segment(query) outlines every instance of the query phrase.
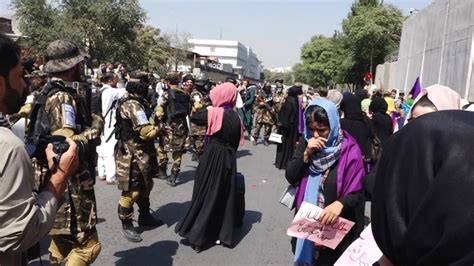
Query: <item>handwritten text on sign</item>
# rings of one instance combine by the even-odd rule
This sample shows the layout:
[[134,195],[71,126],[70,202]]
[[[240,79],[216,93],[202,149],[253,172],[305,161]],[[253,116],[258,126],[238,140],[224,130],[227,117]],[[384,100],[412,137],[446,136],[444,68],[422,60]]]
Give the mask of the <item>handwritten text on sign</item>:
[[319,220],[318,220],[323,211],[320,207],[306,202],[303,202],[290,227],[288,228],[287,233],[290,236],[309,240],[315,242],[316,244],[326,246],[334,250],[353,226],[354,222],[348,220],[343,218],[338,218],[333,225],[322,225]]
[[335,266],[356,265],[364,266],[368,266],[372,265],[376,262],[382,257],[382,253],[378,247],[372,234],[371,225],[369,225],[360,235],[360,237],[351,244],[337,261],[336,260]]

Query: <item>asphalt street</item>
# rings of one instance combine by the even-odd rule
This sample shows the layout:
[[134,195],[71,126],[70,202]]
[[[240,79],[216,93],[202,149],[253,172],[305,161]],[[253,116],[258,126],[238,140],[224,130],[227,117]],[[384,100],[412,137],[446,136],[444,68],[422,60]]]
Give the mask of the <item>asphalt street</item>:
[[[214,246],[198,254],[188,246],[180,244],[181,237],[174,232],[175,227],[178,222],[185,214],[189,206],[193,187],[194,172],[197,166],[197,162],[193,162],[189,153],[184,156],[178,185],[173,188],[167,185],[164,180],[155,179],[155,185],[151,195],[151,206],[154,216],[163,220],[165,225],[152,229],[137,228],[142,234],[143,241],[139,243],[128,242],[120,233],[121,225],[117,213],[117,206],[120,193],[116,186],[108,185],[98,180],[95,189],[98,207],[99,223],[97,227],[102,246],[102,250],[98,258],[93,265],[270,265],[292,265],[290,238],[286,235],[286,231],[292,219],[294,213],[278,202],[281,195],[287,185],[283,171],[276,169],[273,164],[277,145],[264,146],[260,141],[258,146],[254,146],[247,140],[245,146],[239,148],[238,155],[238,171],[244,173],[246,185],[246,210],[243,228],[236,230],[236,245],[232,249],[221,246]],[[47,264],[47,239],[43,243],[43,264]],[[135,220],[139,215],[135,207]],[[30,265],[39,265],[37,260]]]

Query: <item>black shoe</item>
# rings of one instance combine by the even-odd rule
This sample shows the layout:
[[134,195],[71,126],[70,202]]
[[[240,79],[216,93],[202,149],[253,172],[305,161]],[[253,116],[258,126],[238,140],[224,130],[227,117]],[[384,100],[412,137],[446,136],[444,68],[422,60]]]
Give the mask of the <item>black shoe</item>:
[[131,220],[125,220],[127,221],[122,221],[122,230],[121,232],[124,237],[129,241],[134,242],[141,242],[142,240],[142,239],[139,233],[134,228]]
[[192,157],[192,161],[193,161],[197,162],[199,159],[198,155],[195,153],[193,153]]
[[172,186],[170,187],[174,187],[176,186],[176,182],[178,174],[178,172],[173,171],[167,180],[168,185]]
[[255,147],[257,144],[257,140],[255,137],[253,142],[252,142]]
[[264,144],[265,146],[269,146],[269,141],[268,140],[264,140]]
[[199,253],[203,251],[202,247],[197,246],[193,245],[191,246],[196,253]]

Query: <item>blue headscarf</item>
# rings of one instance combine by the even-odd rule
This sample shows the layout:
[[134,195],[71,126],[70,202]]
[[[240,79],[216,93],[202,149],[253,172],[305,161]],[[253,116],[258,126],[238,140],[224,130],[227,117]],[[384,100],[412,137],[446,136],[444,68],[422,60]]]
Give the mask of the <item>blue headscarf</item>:
[[[305,133],[304,137],[308,142],[313,136],[313,135],[307,125],[306,117],[307,113],[311,111],[312,107],[319,106],[325,110],[328,116],[330,131],[325,148],[312,154],[309,162],[308,181],[304,196],[304,201],[318,206],[318,198],[319,190],[322,174],[334,164],[337,160],[341,149],[342,137],[340,133],[339,113],[334,103],[326,99],[318,98],[318,99],[311,101],[305,111],[304,119]],[[312,265],[316,249],[313,241],[298,239],[295,251],[294,262],[295,265]]]

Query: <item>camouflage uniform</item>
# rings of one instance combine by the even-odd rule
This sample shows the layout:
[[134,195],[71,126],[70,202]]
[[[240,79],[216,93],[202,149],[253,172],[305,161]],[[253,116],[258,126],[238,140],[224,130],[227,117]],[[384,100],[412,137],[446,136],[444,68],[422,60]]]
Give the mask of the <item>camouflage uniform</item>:
[[142,213],[149,215],[149,209],[150,205],[149,196],[154,183],[152,178],[156,176],[158,166],[156,153],[153,138],[156,138],[156,134],[152,135],[150,139],[146,140],[142,139],[140,133],[143,128],[147,126],[152,126],[158,133],[158,128],[154,123],[152,117],[152,112],[148,104],[144,99],[128,93],[126,93],[120,103],[117,112],[117,131],[118,141],[115,155],[118,183],[118,187],[122,192],[118,207],[119,219],[123,222],[130,223],[133,218],[133,204],[137,203],[140,211],[139,224],[141,224]]
[[[191,122],[191,130],[194,146],[194,151],[197,156],[200,156],[204,151],[204,142],[207,130],[207,126],[199,126]],[[208,96],[197,90],[194,90],[191,94],[192,115],[193,115],[202,110],[212,105]]]
[[[165,123],[164,130],[162,130],[162,139],[163,143],[159,147],[158,153],[159,157],[159,167],[166,169],[166,165],[168,161],[167,152],[172,152],[173,163],[172,172],[179,173],[181,164],[182,156],[185,151],[185,143],[189,131],[186,118],[190,110],[190,102],[189,95],[183,90],[177,87],[172,87],[170,90],[162,95],[161,105],[157,107],[156,113],[160,120]],[[175,103],[173,99],[173,94],[176,100],[176,96],[183,98],[186,103],[183,103],[183,110],[181,110],[179,114],[172,114],[177,111],[173,107]]]
[[264,90],[261,90],[257,98],[256,104],[257,108],[257,112],[256,119],[257,124],[253,135],[254,139],[254,145],[259,137],[262,126],[265,126],[264,133],[264,137],[265,145],[268,145],[268,140],[270,136],[272,128],[275,122],[273,97],[272,93]]
[[[95,176],[92,172],[95,167],[96,157],[91,153],[95,153],[95,148],[98,144],[103,125],[103,121],[99,116],[87,114],[83,103],[70,87],[65,91],[59,91],[50,95],[46,100],[45,109],[50,123],[52,135],[61,135],[82,143],[82,147],[80,154],[80,164],[78,170],[69,179],[68,186],[58,209],[53,227],[50,232],[52,240],[49,250],[51,254],[51,265],[58,264],[67,257],[74,260],[81,256],[77,254],[86,252],[90,254],[87,262],[92,263],[100,252],[101,246],[97,236],[96,225],[97,221],[95,193],[94,192]],[[44,169],[37,169],[35,179],[40,180],[45,179]],[[60,80],[53,80],[61,86],[66,87],[65,83]],[[83,251],[77,253],[77,249]],[[89,121],[84,121],[85,117]],[[69,242],[69,246],[64,245]]]

